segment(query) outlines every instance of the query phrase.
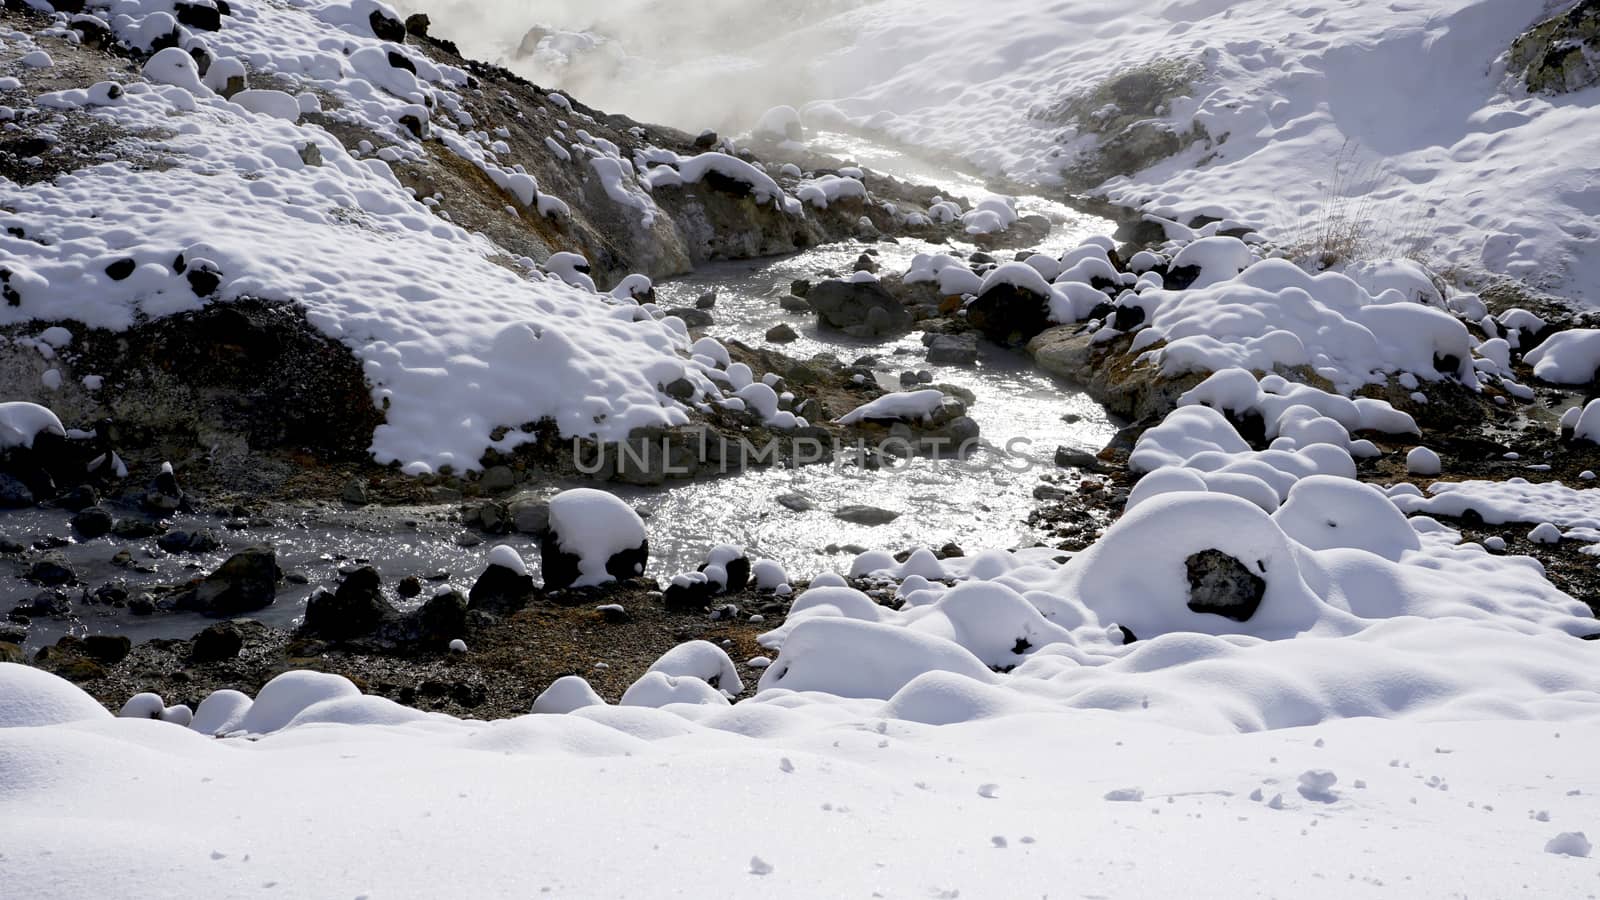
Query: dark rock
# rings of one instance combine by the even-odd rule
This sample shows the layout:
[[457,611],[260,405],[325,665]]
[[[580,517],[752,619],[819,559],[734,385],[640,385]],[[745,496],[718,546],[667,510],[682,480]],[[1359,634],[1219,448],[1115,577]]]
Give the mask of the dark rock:
[[1115,305],[1110,325],[1115,329],[1124,332],[1130,332],[1144,324],[1146,313],[1143,307],[1133,304]]
[[426,139],[429,133],[426,119],[414,113],[408,113],[401,116],[397,122],[419,140]]
[[469,608],[473,610],[483,610],[495,613],[511,612],[525,607],[536,591],[531,575],[518,573],[504,566],[489,565],[471,589],[469,596]]
[[160,549],[168,553],[204,553],[219,549],[220,543],[210,531],[201,529],[193,532],[177,530],[167,532],[158,538],[157,545]]
[[417,73],[415,63],[405,54],[392,50],[386,56],[391,67],[408,71],[414,75]]
[[547,498],[535,496],[522,496],[512,499],[507,506],[507,515],[514,529],[519,533],[531,535],[540,535],[549,529],[549,502]]
[[368,21],[373,34],[381,40],[399,43],[404,42],[406,35],[406,27],[399,19],[386,15],[382,10],[376,9],[371,12]]
[[129,277],[137,267],[136,261],[131,258],[122,258],[112,262],[105,267],[106,274],[114,281],[120,281]]
[[418,37],[428,37],[431,21],[427,13],[416,13],[407,17],[404,24],[407,34]]
[[609,624],[624,624],[633,620],[631,616],[621,605],[607,604],[598,609],[605,622]]
[[966,307],[968,323],[996,342],[1010,346],[1021,346],[1053,324],[1049,319],[1049,298],[1007,283],[1001,283],[991,287]]
[[795,297],[802,298],[807,298],[812,288],[812,284],[809,280],[801,279],[797,279],[792,282],[790,286],[790,294]]
[[1218,550],[1206,550],[1189,556],[1186,560],[1189,589],[1188,609],[1198,613],[1213,613],[1240,622],[1248,621],[1259,607],[1266,589],[1266,582],[1242,562]]
[[57,499],[57,504],[63,508],[73,512],[80,512],[99,503],[100,499],[98,493],[93,486],[85,484],[72,489]]
[[15,642],[0,640],[0,663],[26,664],[26,656],[20,645]]
[[787,295],[780,298],[779,303],[780,307],[785,311],[789,312],[808,313],[812,311],[811,303],[804,298],[792,295]]
[[964,549],[952,542],[943,546],[936,551],[936,555],[939,559],[958,558],[964,557]]
[[683,401],[691,400],[695,395],[696,390],[694,384],[685,378],[678,378],[663,386],[663,391],[670,397]]
[[128,656],[132,648],[131,640],[126,635],[89,635],[83,639],[83,651],[90,657],[106,665],[114,665]]
[[815,509],[815,503],[803,495],[796,493],[786,493],[777,497],[777,502],[786,508],[796,512],[803,512]]
[[344,486],[341,492],[341,498],[345,503],[356,506],[363,506],[370,503],[370,497],[366,481],[360,478],[351,478]]
[[55,667],[55,674],[75,683],[81,683],[102,678],[107,674],[104,667],[94,660],[84,657],[74,657],[68,659]]
[[25,576],[29,581],[48,586],[78,584],[77,576],[64,557],[56,554],[49,554],[37,560],[29,567]]
[[697,135],[693,142],[694,148],[701,151],[710,150],[718,144],[719,140],[719,136],[715,131],[707,130]]
[[[542,568],[546,590],[558,590],[570,587],[582,577],[579,567],[580,556],[561,550],[559,537],[552,531],[546,531],[541,538]],[[648,558],[648,539],[637,547],[618,552],[607,560],[606,573],[618,581],[626,581],[644,573]]]
[[156,536],[164,532],[164,527],[158,523],[136,518],[124,518],[116,520],[112,528],[112,534],[121,539],[136,540]]
[[205,31],[215,31],[221,28],[221,11],[212,5],[198,3],[180,2],[174,5],[174,14],[178,22],[193,29]]
[[451,590],[430,597],[413,615],[415,640],[432,645],[443,645],[466,634],[469,602],[459,591]]
[[209,626],[194,637],[190,653],[190,660],[197,663],[216,662],[236,658],[243,648],[244,640],[241,629],[232,622],[223,622]]
[[156,605],[152,597],[147,594],[140,594],[128,600],[128,609],[131,614],[139,616],[147,616],[153,614],[156,609]]
[[1055,463],[1058,467],[1067,468],[1075,468],[1089,472],[1099,471],[1101,467],[1098,457],[1094,454],[1086,451],[1060,445],[1055,452]]
[[766,340],[773,343],[788,343],[798,339],[799,335],[788,323],[780,323],[767,331],[765,335]]
[[905,332],[914,322],[910,312],[878,282],[852,282],[829,280],[813,286],[806,299],[821,323],[829,327],[844,330],[856,337],[878,337]]
[[399,581],[396,588],[398,595],[404,598],[413,598],[420,595],[422,588],[421,580],[416,575],[411,575],[403,578]]
[[13,618],[20,614],[26,619],[30,617],[60,617],[69,615],[72,610],[71,600],[63,591],[44,591],[19,605],[12,613]]
[[382,596],[380,575],[372,566],[364,566],[347,575],[334,592],[320,591],[309,599],[303,624],[298,632],[302,636],[317,636],[332,640],[348,640],[372,633],[383,620],[397,615],[395,608]]
[[245,549],[226,560],[216,571],[209,575],[180,602],[180,606],[216,615],[230,615],[257,610],[271,604],[275,599],[277,583],[283,575],[277,566],[275,549],[269,546],[259,546]]
[[976,362],[979,354],[976,336],[969,334],[935,334],[928,343],[927,358],[929,363],[947,365],[964,365]]
[[835,518],[855,524],[870,526],[877,526],[890,523],[899,517],[901,513],[881,508],[867,505],[848,505],[835,510],[833,514]]
[[696,578],[677,578],[663,590],[663,603],[667,611],[679,613],[702,611],[709,604],[716,594],[716,586],[708,581]]
[[1600,0],[1581,0],[1568,9],[1533,26],[1513,42],[1508,63],[1508,71],[1521,72],[1528,91],[1555,94],[1577,91],[1600,82]]
[[142,505],[147,511],[157,514],[171,513],[179,509],[183,501],[183,496],[170,463],[164,463],[161,470],[149,486],[142,499]]
[[27,633],[27,626],[0,620],[0,642],[7,642],[19,645],[25,641]]
[[27,484],[5,472],[0,472],[0,509],[20,509],[33,506],[35,502],[35,496]]
[[679,317],[689,328],[703,328],[712,326],[714,322],[712,315],[704,309],[692,307],[678,307],[665,310],[665,315]]
[[698,298],[695,304],[695,309],[705,310],[709,310],[715,307],[717,300],[717,295],[715,291],[711,291],[703,294]]
[[197,259],[192,261],[184,275],[195,297],[204,298],[212,296],[220,285],[221,279],[221,271],[215,264],[203,259]]

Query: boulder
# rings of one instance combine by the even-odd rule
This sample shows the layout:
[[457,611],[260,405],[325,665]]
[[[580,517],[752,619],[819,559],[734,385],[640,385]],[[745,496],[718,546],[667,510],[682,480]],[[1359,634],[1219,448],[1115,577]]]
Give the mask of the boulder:
[[230,615],[257,610],[274,602],[278,580],[283,576],[277,564],[275,548],[263,545],[246,549],[232,556],[178,601],[181,607],[216,615]]
[[1512,45],[1508,65],[1509,72],[1520,72],[1527,89],[1535,93],[1558,94],[1576,91],[1600,83],[1600,0],[1581,0],[1567,10],[1541,22],[1517,38]]
[[912,327],[913,315],[877,281],[856,282],[852,281],[828,280],[812,286],[806,299],[822,325],[845,331],[853,336],[866,338],[879,337],[903,333]]
[[432,645],[444,645],[466,634],[469,602],[459,591],[449,590],[435,595],[428,600],[410,617],[412,625],[411,634],[413,640]]
[[975,363],[979,354],[976,335],[968,334],[936,334],[930,336],[927,346],[927,359],[929,363],[944,365],[965,365]]
[[33,506],[36,501],[35,496],[27,484],[6,472],[0,472],[0,509],[20,509]]
[[70,525],[74,532],[80,539],[89,540],[108,534],[114,526],[114,520],[110,512],[99,506],[92,506],[75,514],[70,521]]
[[78,580],[77,575],[65,558],[58,554],[51,553],[43,556],[30,565],[25,576],[28,580],[42,585],[51,586],[76,584]]
[[1213,613],[1238,622],[1248,621],[1255,613],[1264,597],[1266,582],[1242,562],[1218,550],[1205,550],[1190,556],[1185,560],[1189,585],[1188,609],[1198,613]]
[[397,611],[382,595],[380,575],[372,566],[364,566],[347,575],[334,592],[320,591],[309,599],[300,634],[336,640],[347,640],[370,634],[386,619],[399,615]]
[[224,622],[211,625],[197,634],[193,640],[190,652],[190,661],[198,663],[216,662],[236,658],[244,646],[244,638],[240,628],[232,622]]
[[105,635],[89,635],[83,639],[82,647],[84,654],[104,665],[114,665],[128,656],[132,648],[131,639],[124,635]]
[[1049,298],[1008,283],[993,285],[966,307],[968,323],[996,342],[1010,346],[1022,346],[1052,325],[1049,319]]
[[767,331],[765,335],[766,340],[773,343],[788,343],[797,340],[799,335],[788,323],[780,323]]
[[508,566],[492,562],[484,570],[471,589],[469,595],[469,608],[501,614],[515,611],[524,608],[535,593],[535,583],[525,570],[518,571]]
[[887,524],[898,518],[901,513],[877,507],[866,505],[849,505],[833,511],[834,517],[850,523],[871,526]]

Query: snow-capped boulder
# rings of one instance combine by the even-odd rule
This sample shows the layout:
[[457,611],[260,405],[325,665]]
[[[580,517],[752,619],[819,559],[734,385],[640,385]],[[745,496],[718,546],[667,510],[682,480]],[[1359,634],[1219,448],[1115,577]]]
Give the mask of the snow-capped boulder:
[[560,677],[537,696],[530,711],[535,714],[565,714],[575,710],[593,706],[604,706],[605,702],[593,689],[585,679],[574,675]]
[[648,540],[642,520],[630,506],[612,494],[594,489],[582,488],[562,492],[550,500],[548,531],[541,537],[544,582],[547,589],[594,586],[613,580],[627,580],[643,574],[648,560]]
[[658,671],[649,671],[626,690],[620,700],[618,705],[657,708],[673,704],[717,705],[726,706],[730,703],[724,694],[700,678],[692,676],[675,677]]
[[469,593],[470,608],[504,614],[524,607],[534,592],[535,586],[524,561],[514,548],[507,545],[499,545],[490,551],[485,567]]
[[701,679],[711,686],[735,696],[744,690],[744,686],[735,666],[724,650],[716,645],[704,640],[697,640],[680,644],[667,651],[647,670],[677,677],[692,677]]
[[1316,474],[1298,481],[1289,492],[1288,499],[1272,518],[1289,538],[1313,549],[1346,548],[1366,550],[1391,561],[1398,560],[1404,552],[1421,549],[1420,538],[1405,517],[1383,492],[1370,485],[1344,478]]
[[1018,261],[999,266],[985,277],[974,299],[966,308],[968,322],[995,342],[1020,347],[1055,323],[1051,320],[1051,302],[1054,295],[1049,284],[1034,268]]

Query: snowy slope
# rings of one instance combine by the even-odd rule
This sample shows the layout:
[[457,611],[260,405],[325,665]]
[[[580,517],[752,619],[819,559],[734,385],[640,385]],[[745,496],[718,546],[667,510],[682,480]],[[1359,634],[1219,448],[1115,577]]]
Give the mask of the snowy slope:
[[[1248,220],[1276,239],[1293,242],[1315,232],[1330,214],[1356,220],[1375,249],[1413,251],[1434,262],[1511,275],[1600,303],[1600,197],[1595,186],[1600,156],[1600,88],[1553,98],[1533,96],[1505,76],[1503,57],[1517,34],[1558,7],[1538,0],[1428,0],[1403,4],[1367,0],[1285,4],[1260,0],[998,0],[977,10],[965,0],[881,0],[798,8],[805,28],[764,33],[709,28],[714,16],[663,15],[653,2],[625,4],[631,16],[608,17],[575,3],[539,8],[495,7],[492,30],[464,17],[445,27],[484,54],[504,56],[534,23],[564,27],[600,41],[580,46],[556,34],[540,46],[566,48],[515,62],[547,79],[584,82],[616,106],[689,126],[724,125],[690,99],[712,90],[733,110],[793,103],[813,126],[848,123],[929,151],[948,153],[1019,181],[1048,187],[1095,138],[1036,115],[1113,74],[1160,59],[1200,63],[1205,70],[1188,97],[1174,102],[1163,118],[1181,133],[1201,124],[1211,136],[1166,162],[1101,188],[1116,201],[1171,215],[1214,214]],[[740,21],[790,16],[789,4],[742,5]],[[756,112],[736,124],[751,128]]]

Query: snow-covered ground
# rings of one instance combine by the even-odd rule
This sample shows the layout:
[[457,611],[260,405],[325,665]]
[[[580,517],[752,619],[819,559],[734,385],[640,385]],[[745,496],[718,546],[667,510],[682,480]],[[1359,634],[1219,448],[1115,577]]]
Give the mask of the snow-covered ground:
[[[606,105],[689,128],[751,129],[766,106],[795,105],[810,125],[867,129],[929,152],[947,153],[1021,182],[1049,186],[1096,138],[1039,113],[1115,74],[1162,59],[1203,66],[1191,90],[1156,116],[1182,134],[1202,125],[1209,137],[1166,161],[1100,188],[1116,201],[1167,214],[1241,217],[1287,243],[1314,239],[1332,221],[1355,225],[1360,241],[1378,252],[1412,252],[1437,263],[1515,276],[1551,290],[1600,303],[1599,87],[1551,98],[1531,95],[1506,74],[1505,54],[1519,33],[1564,5],[1544,0],[1351,0],[1335,3],[1208,0],[998,0],[977,10],[966,0],[847,0],[829,3],[712,4],[695,13],[650,0],[613,4],[471,4],[472,14],[447,1],[409,0],[412,6],[434,10],[441,30],[542,80],[577,86]],[[534,26],[543,26],[524,57],[515,52]]]

